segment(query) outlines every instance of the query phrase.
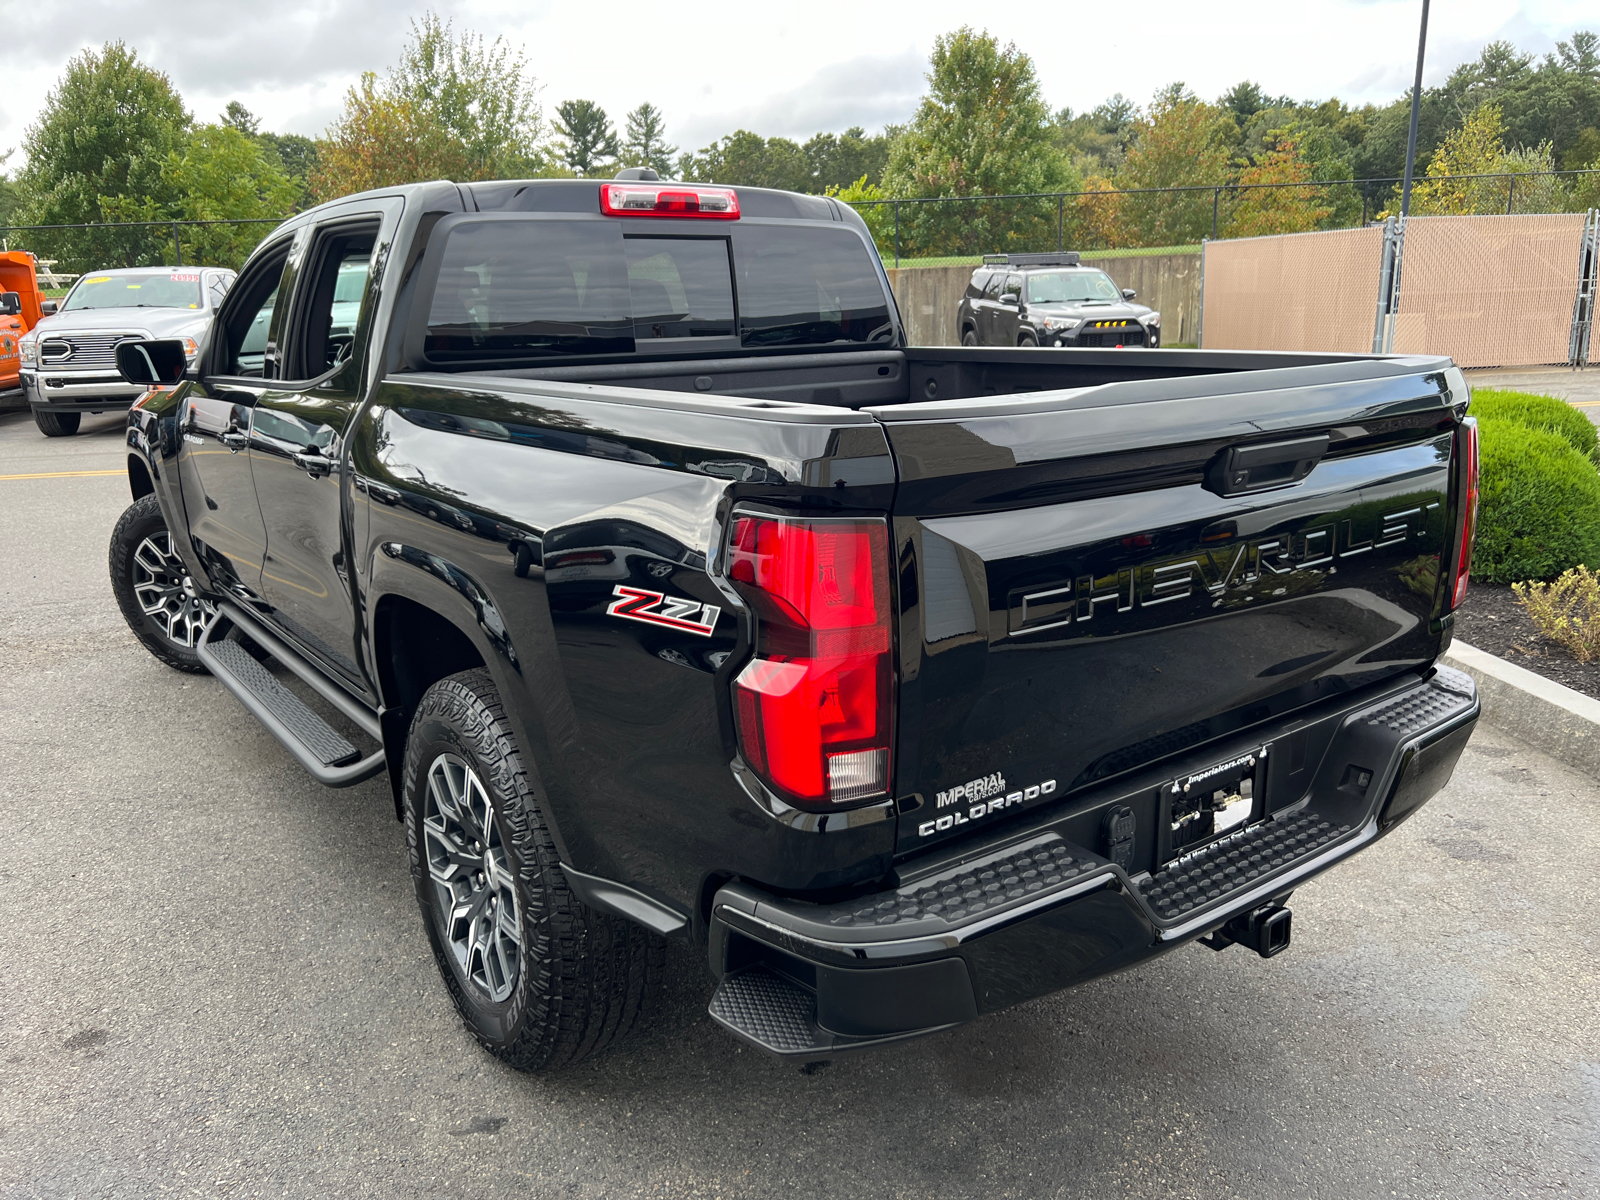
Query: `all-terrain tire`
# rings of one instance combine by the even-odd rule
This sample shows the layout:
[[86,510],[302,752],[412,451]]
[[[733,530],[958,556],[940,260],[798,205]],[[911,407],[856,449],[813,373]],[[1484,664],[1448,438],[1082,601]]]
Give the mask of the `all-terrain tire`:
[[[572,891],[561,868],[544,810],[530,783],[491,675],[479,668],[435,682],[419,703],[408,733],[403,774],[406,831],[415,890],[439,970],[464,1024],[485,1049],[519,1070],[531,1072],[568,1066],[621,1040],[650,1007],[664,975],[665,940],[635,923],[585,907]],[[470,939],[457,938],[459,930],[479,928],[446,910],[472,911],[471,890],[487,876],[491,900],[498,897],[496,877],[515,889],[518,968],[513,981],[506,972],[475,974]],[[467,840],[453,842],[435,788],[441,788],[442,772],[465,781],[467,771],[482,789],[483,813],[460,829]],[[483,855],[484,873],[462,876],[458,865],[476,846]],[[503,999],[494,999],[494,978],[508,991]],[[452,886],[464,894],[445,901]]]
[[[118,522],[111,537],[108,562],[113,594],[131,631],[152,655],[174,669],[190,673],[206,673],[195,648],[204,624],[214,616],[210,606],[183,591],[184,568],[172,552],[171,539],[155,494],[146,494],[127,509]],[[165,572],[151,569],[165,559]]]
[[57,437],[74,435],[78,432],[81,421],[81,414],[76,412],[51,412],[35,409],[33,415],[37,426],[46,437]]

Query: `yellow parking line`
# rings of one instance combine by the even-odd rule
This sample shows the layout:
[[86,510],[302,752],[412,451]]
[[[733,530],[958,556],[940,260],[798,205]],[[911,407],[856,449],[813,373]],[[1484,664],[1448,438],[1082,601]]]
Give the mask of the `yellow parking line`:
[[1578,402],[1569,401],[1569,405],[1576,407],[1591,407],[1600,406],[1600,401],[1576,401]]
[[126,475],[126,469],[102,470],[51,472],[20,474],[10,474],[0,475],[0,480],[17,480],[78,477]]

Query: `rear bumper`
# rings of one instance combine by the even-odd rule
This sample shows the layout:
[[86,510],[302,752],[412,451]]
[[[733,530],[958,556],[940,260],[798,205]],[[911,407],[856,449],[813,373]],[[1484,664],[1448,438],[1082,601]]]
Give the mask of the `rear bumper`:
[[30,405],[37,410],[59,412],[76,412],[128,408],[146,389],[139,385],[129,384],[113,371],[75,372],[23,369],[20,378],[20,384]]
[[[723,886],[714,898],[708,951],[720,981],[710,1014],[731,1031],[771,1053],[801,1057],[834,1054],[934,1032],[1152,958],[1275,900],[1384,835],[1446,784],[1480,714],[1475,688],[1468,676],[1441,667],[1432,675],[1322,718],[1339,724],[1328,751],[1301,799],[1159,870],[1131,873],[1099,851],[1063,836],[1073,817],[1067,812],[903,874],[897,887],[824,906],[781,897],[740,881]],[[1364,788],[1347,778],[1352,762],[1371,772]]]

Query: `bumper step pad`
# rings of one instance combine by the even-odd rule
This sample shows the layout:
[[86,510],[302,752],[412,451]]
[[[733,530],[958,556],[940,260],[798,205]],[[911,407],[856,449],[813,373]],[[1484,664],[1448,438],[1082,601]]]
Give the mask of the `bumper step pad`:
[[832,1047],[835,1036],[819,1029],[815,1021],[816,1005],[814,995],[762,966],[729,973],[721,980],[709,1006],[709,1014],[719,1023],[770,1053],[788,1056],[814,1051],[825,1052]]
[[1274,874],[1352,832],[1351,824],[1336,824],[1313,811],[1303,810],[1278,818],[1199,851],[1195,855],[1168,866],[1137,885],[1141,895],[1164,921],[1173,921],[1206,907],[1258,879]]
[[828,918],[831,925],[849,927],[897,924],[932,917],[955,922],[1062,884],[1104,866],[1103,860],[1085,858],[1081,849],[1075,856],[1067,844],[1053,839],[1054,844],[1037,845],[990,860],[979,860],[956,876],[900,889],[895,895],[864,906],[842,906]]

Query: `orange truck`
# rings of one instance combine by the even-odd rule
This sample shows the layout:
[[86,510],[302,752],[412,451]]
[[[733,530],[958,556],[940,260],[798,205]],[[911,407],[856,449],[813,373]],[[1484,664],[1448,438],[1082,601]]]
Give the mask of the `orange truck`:
[[56,302],[45,298],[38,285],[36,258],[30,251],[2,251],[0,255],[0,393],[19,387],[21,360],[19,340],[43,318],[56,312]]

